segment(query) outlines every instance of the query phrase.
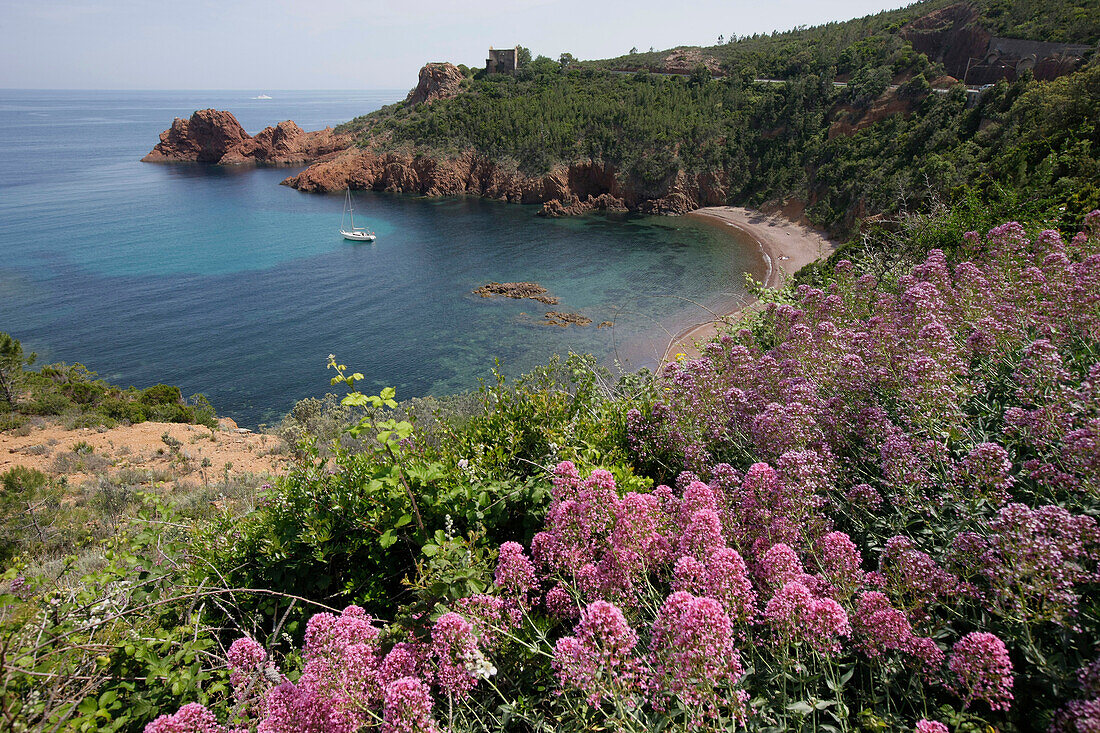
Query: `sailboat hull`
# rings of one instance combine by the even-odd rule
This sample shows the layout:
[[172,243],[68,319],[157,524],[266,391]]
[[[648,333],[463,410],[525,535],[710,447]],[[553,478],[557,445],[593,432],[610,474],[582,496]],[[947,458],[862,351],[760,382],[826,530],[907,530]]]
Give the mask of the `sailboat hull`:
[[361,241],[372,242],[376,240],[376,235],[370,232],[358,231],[347,231],[341,230],[341,234],[346,240],[355,241]]

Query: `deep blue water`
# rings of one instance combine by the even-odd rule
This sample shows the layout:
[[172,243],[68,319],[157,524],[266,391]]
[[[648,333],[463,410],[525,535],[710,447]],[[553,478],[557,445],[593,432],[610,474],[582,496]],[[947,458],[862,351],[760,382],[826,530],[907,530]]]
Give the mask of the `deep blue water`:
[[[717,309],[741,296],[745,269],[760,278],[764,266],[751,246],[692,219],[587,216],[556,221],[535,217],[536,208],[467,198],[426,199],[364,192],[357,195],[357,224],[361,217],[380,237],[374,245],[347,243],[338,234],[344,196],[306,195],[277,184],[296,169],[226,169],[201,165],[145,165],[139,161],[175,117],[206,107],[231,110],[250,133],[287,118],[309,130],[336,124],[404,97],[404,91],[281,92],[261,89],[255,92],[62,92],[0,90],[0,327],[37,352],[41,361],[81,362],[111,382],[142,387],[161,382],[180,385],[186,394],[204,392],[220,412],[250,426],[278,420],[299,399],[329,391],[329,353],[368,377],[364,390],[392,385],[400,398],[465,391],[487,375],[498,357],[507,373],[518,375],[558,353],[591,352],[609,365],[617,359],[628,369],[654,365],[671,332],[704,317],[692,300]],[[559,327],[537,325],[547,307],[531,301],[477,298],[472,290],[488,281],[537,280],[562,300],[556,310],[580,312],[593,319],[592,327]],[[264,91],[275,98],[267,102],[249,99]],[[613,320],[614,328],[596,329],[596,323]]]

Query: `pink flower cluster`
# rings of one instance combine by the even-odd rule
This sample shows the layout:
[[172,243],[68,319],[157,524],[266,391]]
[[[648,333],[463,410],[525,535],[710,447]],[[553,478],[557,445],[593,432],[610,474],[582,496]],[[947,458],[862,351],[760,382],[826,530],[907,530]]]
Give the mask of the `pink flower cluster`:
[[[328,613],[315,614],[307,624],[303,653],[305,664],[296,683],[276,674],[262,646],[248,637],[235,641],[227,652],[233,683],[238,695],[250,684],[249,705],[239,709],[258,733],[354,733],[382,720],[382,728],[389,733],[433,733],[438,729],[432,718],[432,686],[444,695],[467,695],[487,665],[479,648],[472,624],[454,612],[441,615],[432,628],[430,645],[399,642],[384,653],[380,643],[381,632],[361,607],[349,606],[338,616]],[[190,704],[172,716],[162,716],[148,726],[147,733],[236,733],[218,725],[212,713],[201,705]],[[473,608],[492,605],[472,603]]]
[[964,709],[976,700],[986,701],[993,710],[1007,710],[1012,702],[1013,668],[1005,643],[995,635],[985,632],[971,632],[955,643],[948,661],[948,668],[956,676],[952,687],[964,701]]
[[575,688],[584,693],[591,704],[596,705],[605,699],[628,695],[641,684],[641,666],[634,652],[638,642],[637,633],[631,628],[619,608],[606,601],[595,601],[583,610],[573,636],[562,637],[557,641],[554,651],[553,665],[563,686]]
[[735,688],[744,673],[738,652],[734,646],[730,619],[719,602],[711,598],[695,596],[685,591],[677,591],[668,596],[653,624],[650,641],[652,673],[648,686],[658,708],[664,708],[664,697],[678,698],[683,704],[704,710],[706,715],[714,716],[721,707],[735,720],[745,724],[747,692]]

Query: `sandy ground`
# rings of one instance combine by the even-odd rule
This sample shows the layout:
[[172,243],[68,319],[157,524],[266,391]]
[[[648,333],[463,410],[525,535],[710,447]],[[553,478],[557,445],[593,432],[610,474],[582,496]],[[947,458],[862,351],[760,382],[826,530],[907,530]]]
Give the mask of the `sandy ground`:
[[[795,222],[779,214],[770,215],[741,207],[720,206],[699,209],[686,215],[718,220],[745,233],[757,242],[767,263],[766,287],[780,288],[788,278],[809,263],[825,258],[836,249],[838,243],[827,238],[824,233]],[[700,323],[683,330],[671,339],[662,361],[667,362],[682,353],[689,359],[700,355],[699,345],[704,344],[718,334],[718,327],[731,324],[738,314],[753,304],[748,303],[724,315],[721,319]]]
[[[283,442],[274,436],[239,432],[231,421],[224,422],[224,428],[216,430],[197,425],[150,422],[102,430],[85,428],[69,430],[55,423],[44,421],[25,435],[14,435],[10,432],[0,432],[0,474],[15,466],[34,468],[56,478],[64,477],[70,485],[77,486],[97,474],[113,475],[126,469],[134,469],[155,476],[169,486],[185,481],[191,484],[220,481],[248,474],[259,476],[274,476],[284,474],[290,458],[279,452]],[[74,451],[81,442],[91,447],[90,452],[85,445]]]

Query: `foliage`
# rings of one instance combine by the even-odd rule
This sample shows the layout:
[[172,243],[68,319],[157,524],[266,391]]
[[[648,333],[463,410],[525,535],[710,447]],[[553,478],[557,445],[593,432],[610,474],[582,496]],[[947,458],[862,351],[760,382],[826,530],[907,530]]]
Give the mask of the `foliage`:
[[[824,290],[802,286],[793,300],[775,300],[748,326],[711,344],[702,359],[670,365],[655,391],[624,392],[595,411],[626,418],[630,452],[607,452],[615,472],[558,463],[542,530],[523,544],[503,542],[491,577],[481,530],[461,535],[449,521],[424,544],[412,592],[376,609],[397,613],[397,624],[382,625],[355,606],[310,620],[301,669],[293,656],[278,660],[248,637],[228,653],[242,723],[273,731],[298,730],[311,715],[341,721],[339,730],[593,730],[857,730],[963,730],[1072,730],[1092,713],[1100,628],[1095,589],[1100,553],[1097,444],[1100,366],[1100,211],[1086,218],[1093,231],[1066,242],[1055,230],[1029,236],[1015,223],[964,236],[953,267],[939,250],[904,274],[878,279],[838,263]],[[562,403],[535,378],[522,390],[488,389],[493,407],[439,444],[455,448],[466,431],[504,433],[505,453],[440,467],[439,480],[487,470],[516,479],[520,465],[507,459],[542,451],[537,438],[517,431],[553,416]],[[398,476],[354,515],[371,517],[379,543],[399,510],[411,536],[416,504],[426,524],[440,497],[428,485],[410,493]],[[355,423],[375,441],[362,455],[407,473],[430,453],[417,448],[415,426],[390,417]],[[392,392],[366,397],[353,389],[359,377],[334,364],[352,402],[394,408]],[[203,708],[188,707],[149,726],[154,733],[202,716],[209,731],[222,729]],[[634,473],[643,466],[672,468],[676,485],[653,488]],[[280,664],[297,682],[279,685],[271,664]],[[532,409],[507,396],[551,398]],[[566,399],[584,394],[584,369]]]
[[[661,75],[668,52],[634,54],[617,59],[568,65],[538,58],[515,75],[481,75],[453,98],[411,108],[398,104],[349,122],[340,129],[358,133],[361,145],[379,150],[408,149],[429,157],[451,156],[469,150],[534,177],[563,164],[594,162],[611,171],[622,188],[638,199],[666,197],[680,173],[713,175],[717,202],[753,206],[794,196],[808,203],[807,217],[839,235],[853,235],[860,219],[926,212],[938,201],[952,206],[974,192],[990,199],[1001,189],[1071,233],[1100,201],[1100,149],[1096,138],[1100,61],[1052,82],[1022,80],[968,93],[961,85],[945,87],[943,68],[917,52],[898,34],[905,21],[949,4],[937,0],[852,21],[745,39],[704,49],[675,49],[721,65],[724,76],[715,80],[701,64],[691,74]],[[1029,37],[1047,32],[1092,43],[1100,36],[1095,20],[1080,22],[1082,3],[1071,0],[1037,6],[1023,1],[977,4],[993,27],[1018,28],[1013,18],[1031,17]]]
[[119,421],[134,423],[149,421],[192,423],[216,426],[213,408],[203,395],[195,395],[185,401],[178,387],[160,384],[140,390],[133,387],[123,389],[100,380],[82,364],[49,364],[36,371],[26,370],[34,362],[34,353],[24,359],[21,343],[5,333],[0,333],[0,415],[10,412],[2,426],[18,427],[26,416],[60,416],[71,421],[79,421],[85,427],[96,424],[112,425]]

